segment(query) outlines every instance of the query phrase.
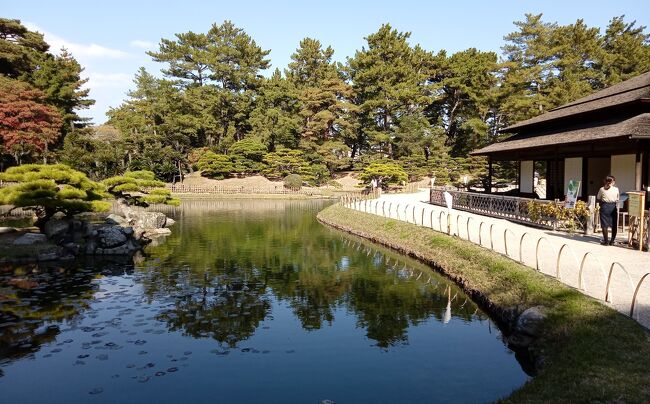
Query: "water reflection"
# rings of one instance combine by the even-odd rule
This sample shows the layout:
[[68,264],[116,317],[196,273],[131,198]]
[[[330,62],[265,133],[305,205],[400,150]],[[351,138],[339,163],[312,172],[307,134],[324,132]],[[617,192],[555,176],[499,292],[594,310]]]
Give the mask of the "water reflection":
[[[258,401],[260,397],[244,395],[251,387],[238,380],[261,378],[259,363],[265,363],[264,380],[273,380],[272,386],[257,385],[273,398],[282,397],[294,382],[306,386],[293,402],[315,401],[324,385],[352,402],[374,397],[381,401],[419,401],[420,393],[453,376],[467,382],[485,373],[495,376],[491,388],[468,392],[450,389],[450,399],[461,395],[470,401],[494,399],[526,379],[502,343],[493,341],[501,335],[476,332],[475,324],[487,323],[480,329],[490,331],[488,318],[457,287],[418,262],[362,240],[321,226],[313,218],[325,201],[261,201],[190,201],[166,212],[177,220],[172,233],[161,245],[149,246],[145,257],[114,259],[89,259],[57,264],[4,265],[0,270],[0,388],[11,398],[21,397],[33,402],[49,400],[46,392],[28,390],[32,378],[62,381],[55,385],[63,402],[85,401],[89,393],[111,402],[123,400],[181,399],[179,387],[172,382],[157,386],[156,391],[137,389],[137,384],[190,371],[196,399],[202,399],[217,384],[226,402]],[[406,393],[395,394],[376,386],[376,380],[389,376],[403,384],[414,383]],[[221,382],[199,380],[215,370],[208,357],[229,359],[221,364]],[[332,374],[357,381],[348,388],[333,382]],[[438,357],[453,356],[453,360],[431,367],[432,352]],[[463,367],[451,373],[437,374],[451,362]],[[420,378],[398,379],[413,370],[424,375]],[[267,358],[264,362],[250,361],[247,355],[259,354]],[[356,364],[370,368],[366,381]],[[313,374],[318,383],[309,388],[309,379],[299,380]],[[66,384],[65,379],[77,380],[74,386]],[[387,362],[382,354],[396,354]]]
[[4,264],[0,269],[0,365],[25,357],[31,357],[45,344],[53,342],[61,331],[61,324],[65,322],[73,322],[83,313],[88,310],[99,288],[94,280],[101,276],[122,275],[127,268],[133,269],[133,259],[114,258],[110,260],[96,260],[92,259],[79,263],[36,263],[13,265]]
[[335,320],[334,311],[341,306],[356,316],[358,326],[367,330],[367,336],[383,348],[407,342],[407,328],[433,316],[442,320],[451,310],[466,321],[476,318],[486,318],[469,299],[448,301],[443,289],[460,293],[457,288],[424,266],[366,242],[323,227],[313,220],[314,213],[323,206],[323,202],[249,201],[199,201],[187,202],[179,208],[170,208],[167,213],[179,218],[179,225],[165,244],[149,250],[156,268],[142,268],[147,277],[142,278],[145,294],[152,297],[171,295],[179,296],[174,306],[160,316],[174,330],[181,330],[194,337],[211,337],[231,347],[251,336],[264,318],[270,314],[271,298],[287,302],[305,330],[319,329]]

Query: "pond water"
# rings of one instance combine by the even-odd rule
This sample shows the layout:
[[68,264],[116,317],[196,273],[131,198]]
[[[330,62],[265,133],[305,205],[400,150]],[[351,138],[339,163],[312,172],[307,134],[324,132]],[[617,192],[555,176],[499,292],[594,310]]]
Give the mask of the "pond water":
[[176,220],[171,237],[146,249],[146,256],[133,259],[88,259],[62,264],[5,266],[0,268],[0,390],[3,403],[141,402],[316,403],[328,399],[338,403],[455,402],[488,402],[507,395],[528,379],[492,321],[458,288],[422,264],[378,246],[325,227],[317,222],[314,215],[330,202],[319,201],[191,200],[165,212]]

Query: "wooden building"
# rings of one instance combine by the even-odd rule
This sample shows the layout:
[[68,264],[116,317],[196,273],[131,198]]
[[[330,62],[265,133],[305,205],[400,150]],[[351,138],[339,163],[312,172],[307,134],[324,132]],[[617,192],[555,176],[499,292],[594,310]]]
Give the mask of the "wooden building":
[[602,185],[604,177],[609,174],[614,175],[621,193],[633,190],[647,190],[650,177],[650,72],[638,76],[549,111],[543,114],[505,128],[501,132],[515,134],[502,141],[472,152],[473,155],[483,155],[489,158],[491,168],[493,161],[519,161],[519,194],[524,195],[533,194],[534,167],[544,167],[546,174],[546,199],[563,199],[570,180],[582,180],[581,199],[585,199],[588,195],[595,195]]

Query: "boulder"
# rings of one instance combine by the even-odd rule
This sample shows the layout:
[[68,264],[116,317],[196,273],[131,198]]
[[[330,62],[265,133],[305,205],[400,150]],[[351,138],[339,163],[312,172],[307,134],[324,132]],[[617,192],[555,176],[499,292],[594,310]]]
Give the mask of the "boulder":
[[13,241],[13,245],[24,245],[28,246],[47,242],[47,235],[40,233],[26,233]]
[[170,235],[172,233],[170,229],[166,228],[158,228],[154,229],[147,229],[145,233],[145,237],[149,237],[164,236]]
[[165,227],[166,221],[167,223],[167,218],[165,214],[158,212],[143,212],[139,211],[132,213],[130,218],[132,221],[134,227],[145,229],[156,229]]
[[542,325],[546,317],[545,311],[544,307],[539,306],[527,309],[519,315],[514,323],[511,335],[507,339],[508,343],[512,348],[519,349],[525,348],[526,349],[538,338],[541,332]]
[[44,228],[44,233],[48,238],[57,242],[63,239],[67,236],[70,229],[70,222],[64,219],[58,219],[52,218],[45,223]]
[[18,231],[14,228],[12,227],[0,227],[0,234],[11,233]]
[[125,218],[121,216],[114,214],[109,214],[106,219],[106,223],[116,225],[124,226],[128,226],[129,225],[129,221]]
[[515,334],[521,334],[533,337],[538,337],[541,330],[541,326],[546,318],[543,307],[537,306],[539,307],[533,307],[526,310],[518,317],[514,330]]
[[175,225],[175,220],[168,217],[167,217],[165,225],[165,227],[171,227],[174,223]]
[[112,248],[125,244],[128,238],[121,227],[117,226],[113,227],[103,227],[97,230],[97,239],[98,247],[103,248]]
[[61,254],[57,251],[50,251],[48,252],[43,252],[39,254],[38,255],[37,259],[39,260],[37,261],[47,261],[56,260],[60,258],[61,258]]

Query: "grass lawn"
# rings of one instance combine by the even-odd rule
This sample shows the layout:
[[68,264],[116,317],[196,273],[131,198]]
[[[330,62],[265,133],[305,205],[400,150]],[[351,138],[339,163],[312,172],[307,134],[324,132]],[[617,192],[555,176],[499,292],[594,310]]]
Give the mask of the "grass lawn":
[[531,345],[531,352],[544,363],[536,376],[502,402],[650,402],[650,337],[647,330],[631,319],[554,279],[537,272],[512,260],[466,241],[411,224],[351,210],[335,204],[320,212],[318,217],[321,222],[395,249],[429,264],[456,282],[491,314],[507,322],[513,314],[534,306],[546,306],[548,316],[543,326],[542,336]]

